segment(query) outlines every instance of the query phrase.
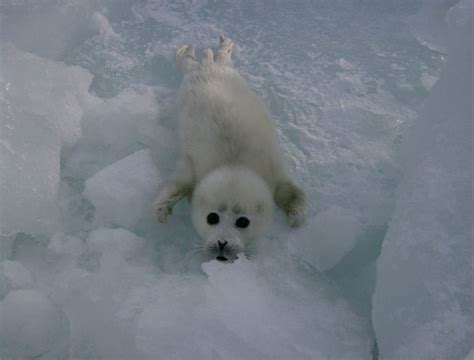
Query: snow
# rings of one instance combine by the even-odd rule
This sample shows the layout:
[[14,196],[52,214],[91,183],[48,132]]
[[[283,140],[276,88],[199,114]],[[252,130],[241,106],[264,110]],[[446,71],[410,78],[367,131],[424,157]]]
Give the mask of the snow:
[[474,319],[472,278],[474,271],[472,248],[472,139],[472,54],[469,45],[472,40],[472,18],[464,14],[473,12],[472,2],[463,1],[451,10],[450,38],[448,62],[412,130],[407,145],[407,152],[410,156],[405,177],[400,187],[394,215],[377,263],[377,282],[374,296],[373,319],[381,357],[388,359],[410,358],[425,359],[462,359],[472,347],[474,335]]
[[6,260],[0,263],[0,299],[3,299],[10,291],[31,286],[33,284],[33,280],[30,272],[20,263],[16,261]]
[[[275,358],[291,358],[300,359],[324,357],[326,353],[337,358],[363,359],[367,356],[370,345],[366,340],[364,324],[347,309],[347,304],[337,301],[333,303],[324,284],[295,275],[291,269],[280,262],[278,268],[282,273],[275,274],[275,265],[270,262],[258,265],[241,258],[231,267],[216,261],[204,264],[203,268],[206,278],[184,278],[175,276],[166,278],[155,288],[141,293],[135,297],[148,298],[138,322],[138,346],[148,359],[164,349],[171,354],[171,358],[208,358],[212,356],[231,359],[250,358],[270,359]],[[313,302],[312,294],[316,290],[320,296],[317,303]]]
[[[277,359],[397,359],[463,359],[472,353],[472,220],[472,58],[471,49],[472,1],[400,1],[319,0],[311,2],[180,1],[8,0],[1,2],[0,133],[0,358],[76,359],[111,358],[144,359]],[[257,258],[225,264],[214,261],[201,264],[194,252],[197,236],[190,220],[190,205],[184,201],[177,205],[165,226],[152,218],[151,205],[161,184],[172,174],[179,152],[174,101],[181,78],[174,64],[174,50],[184,42],[195,45],[199,57],[205,47],[216,47],[220,32],[232,37],[237,46],[233,62],[254,91],[263,98],[274,118],[288,168],[308,194],[307,225],[297,230],[289,229],[281,212],[276,211],[271,231],[259,241]]]
[[51,301],[43,294],[35,290],[14,290],[9,293],[0,306],[1,317],[0,330],[0,355],[13,358],[33,358],[44,359],[59,358],[63,357],[67,354],[69,338],[68,323],[67,319],[61,311],[51,303]]
[[144,240],[138,237],[132,233],[124,229],[116,228],[118,229],[112,229],[100,228],[90,233],[87,242],[92,250],[97,250],[101,253],[108,253],[117,252],[122,258],[131,258],[139,254],[139,249],[145,245]]
[[346,254],[353,248],[361,231],[361,226],[356,212],[336,206],[332,206],[327,210],[319,213],[315,218],[310,220],[308,225],[290,239],[289,245],[294,255],[300,256],[305,261],[321,271],[330,269],[336,265],[341,259]]

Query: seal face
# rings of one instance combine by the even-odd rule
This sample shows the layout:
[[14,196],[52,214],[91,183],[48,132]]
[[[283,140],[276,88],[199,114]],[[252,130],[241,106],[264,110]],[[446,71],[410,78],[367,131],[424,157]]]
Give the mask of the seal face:
[[195,228],[202,240],[199,246],[208,259],[214,258],[223,261],[233,261],[240,252],[250,256],[254,253],[255,243],[271,222],[273,202],[283,211],[292,227],[301,225],[304,219],[305,193],[295,185],[288,173],[281,156],[272,119],[264,104],[250,89],[245,81],[232,66],[231,58],[233,43],[230,39],[221,36],[219,49],[214,56],[212,49],[205,49],[203,61],[198,63],[192,46],[183,45],[176,52],[177,65],[184,75],[177,100],[181,156],[174,174],[168,182],[164,184],[153,206],[158,222],[165,223],[172,210],[173,206],[184,197],[190,198],[192,203],[192,220]]
[[245,167],[235,166],[227,166],[216,169],[206,176],[195,189],[192,198],[192,221],[202,240],[201,247],[207,259],[215,258],[222,261],[232,260],[236,259],[239,253],[244,253],[248,256],[252,254],[256,241],[268,227],[272,218],[272,195],[268,187],[261,177]]

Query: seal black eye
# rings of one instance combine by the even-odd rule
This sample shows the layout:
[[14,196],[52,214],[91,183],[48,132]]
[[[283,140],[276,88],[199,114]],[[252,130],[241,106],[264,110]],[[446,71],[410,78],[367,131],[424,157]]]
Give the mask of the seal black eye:
[[219,223],[219,215],[217,213],[213,212],[211,213],[209,213],[207,217],[207,223],[210,225],[215,225]]
[[244,217],[240,217],[236,220],[235,225],[236,227],[241,228],[247,228],[249,226],[250,222],[248,218]]

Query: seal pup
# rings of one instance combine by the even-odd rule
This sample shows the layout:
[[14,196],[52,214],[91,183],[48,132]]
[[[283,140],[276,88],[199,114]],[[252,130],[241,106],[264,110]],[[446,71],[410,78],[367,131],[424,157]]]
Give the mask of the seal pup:
[[304,221],[305,194],[292,180],[285,166],[280,151],[273,122],[269,113],[262,101],[251,91],[246,82],[232,65],[231,56],[234,44],[229,38],[221,36],[219,49],[215,55],[211,49],[206,49],[201,63],[196,58],[194,48],[187,45],[180,46],[176,53],[176,62],[184,77],[178,93],[177,102],[181,156],[173,176],[165,183],[153,205],[158,222],[165,223],[175,204],[184,197],[190,198],[192,209],[192,222],[202,241],[201,248],[208,259],[215,258],[222,261],[233,260],[241,253],[251,256],[256,241],[271,223],[273,202],[284,212],[291,227],[300,226]]

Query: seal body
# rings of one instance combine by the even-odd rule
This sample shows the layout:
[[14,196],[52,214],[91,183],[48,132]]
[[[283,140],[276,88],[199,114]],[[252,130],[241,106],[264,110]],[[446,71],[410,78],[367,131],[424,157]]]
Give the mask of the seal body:
[[182,153],[189,157],[194,165],[195,179],[197,184],[211,171],[221,166],[236,165],[245,166],[263,178],[272,191],[284,174],[280,153],[276,140],[275,131],[271,117],[264,105],[249,88],[243,79],[233,67],[216,64],[211,66],[204,66],[186,76],[180,91],[178,101],[180,132],[182,148]]
[[232,43],[230,39],[221,37],[220,46],[215,56],[211,49],[206,49],[203,61],[198,62],[191,47],[184,45],[178,49],[176,58],[178,66],[184,74],[177,100],[181,157],[174,175],[163,187],[154,205],[157,218],[161,222],[165,222],[175,203],[187,195],[191,198],[193,223],[203,241],[199,247],[207,257],[225,261],[235,259],[239,253],[251,254],[256,240],[265,230],[271,222],[273,201],[284,211],[291,226],[298,226],[302,224],[305,201],[304,192],[293,183],[285,167],[277,141],[275,129],[270,114],[262,102],[250,89],[245,81],[231,64]]

